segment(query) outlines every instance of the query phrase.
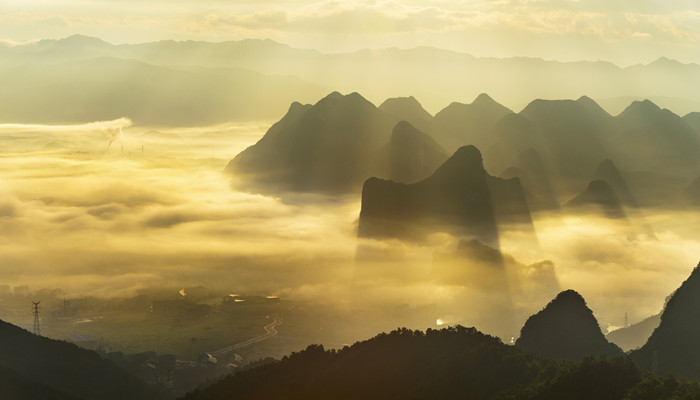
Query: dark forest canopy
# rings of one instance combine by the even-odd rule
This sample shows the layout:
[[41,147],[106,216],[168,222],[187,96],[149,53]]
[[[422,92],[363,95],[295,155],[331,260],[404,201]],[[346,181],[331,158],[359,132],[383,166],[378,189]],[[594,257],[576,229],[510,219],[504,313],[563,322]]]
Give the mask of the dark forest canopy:
[[475,329],[458,326],[439,330],[417,331],[399,329],[350,346],[338,351],[325,349],[318,345],[312,345],[277,362],[232,375],[204,390],[197,391],[185,397],[189,400],[260,399],[446,399],[629,399],[700,398],[700,384],[683,382],[670,377],[658,378],[640,370],[627,358],[586,358],[579,362],[545,360],[512,346],[505,345],[499,339],[480,333]]

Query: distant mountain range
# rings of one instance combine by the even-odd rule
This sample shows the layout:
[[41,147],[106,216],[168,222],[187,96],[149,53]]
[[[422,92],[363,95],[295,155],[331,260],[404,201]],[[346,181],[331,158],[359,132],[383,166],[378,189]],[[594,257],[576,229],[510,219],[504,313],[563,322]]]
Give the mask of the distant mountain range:
[[[589,204],[605,205],[604,214],[616,218],[625,217],[625,208],[675,206],[695,197],[696,190],[692,183],[700,173],[700,135],[692,124],[693,118],[683,118],[648,101],[635,102],[615,118],[586,96],[574,100],[535,100],[519,113],[513,113],[484,93],[470,104],[452,104],[432,117],[413,97],[388,99],[378,108],[356,92],[345,96],[335,91],[313,105],[292,104],[285,116],[269,130],[261,140],[232,159],[226,170],[236,178],[237,186],[246,190],[277,194],[285,192],[358,193],[366,179],[375,177],[407,184],[416,183],[432,175],[454,150],[449,149],[480,143],[484,169],[491,174],[490,182],[499,181],[494,177],[517,178],[531,211],[553,210],[562,205],[578,207]],[[496,200],[501,196],[492,184],[490,197]]]
[[[219,42],[176,41],[114,45],[96,38],[75,35],[61,40],[46,40],[20,45],[0,44],[0,122],[84,122],[124,116],[144,125],[193,125],[276,117],[294,100],[307,102],[333,90],[347,92],[358,91],[375,100],[413,94],[434,111],[457,99],[469,99],[486,92],[508,104],[510,109],[519,109],[534,98],[577,98],[585,93],[607,106],[615,114],[633,100],[650,99],[681,114],[700,110],[700,66],[662,58],[648,64],[622,68],[606,62],[561,62],[530,58],[484,58],[432,48],[362,50],[353,53],[325,54],[312,50],[297,49],[269,40],[250,40]],[[453,110],[463,114],[465,104],[455,103],[436,118],[446,123],[457,121],[449,113]],[[457,149],[449,143],[444,144],[450,152]],[[423,131],[425,126],[413,124]]]

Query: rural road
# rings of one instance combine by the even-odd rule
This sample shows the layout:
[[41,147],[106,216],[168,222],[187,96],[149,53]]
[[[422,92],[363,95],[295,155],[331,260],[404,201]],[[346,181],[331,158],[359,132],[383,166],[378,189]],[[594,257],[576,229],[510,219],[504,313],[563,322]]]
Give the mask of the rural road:
[[275,327],[283,323],[283,319],[276,317],[274,317],[272,322],[264,326],[265,334],[258,336],[252,338],[229,346],[219,349],[210,353],[215,357],[219,357],[227,354],[235,350],[246,347],[259,342],[270,338],[278,334],[278,332]]

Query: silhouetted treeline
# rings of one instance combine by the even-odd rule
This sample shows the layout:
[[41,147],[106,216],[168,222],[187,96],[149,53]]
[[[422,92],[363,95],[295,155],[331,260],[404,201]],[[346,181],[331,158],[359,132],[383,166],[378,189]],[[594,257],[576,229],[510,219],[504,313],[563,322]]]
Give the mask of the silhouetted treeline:
[[187,395],[187,400],[249,399],[523,399],[627,399],[700,398],[700,384],[681,382],[673,378],[656,378],[640,370],[627,358],[587,358],[580,362],[546,360],[512,346],[505,345],[498,339],[479,332],[475,329],[458,326],[439,330],[417,331],[399,329],[336,351],[313,345],[278,362],[235,374],[204,390]]

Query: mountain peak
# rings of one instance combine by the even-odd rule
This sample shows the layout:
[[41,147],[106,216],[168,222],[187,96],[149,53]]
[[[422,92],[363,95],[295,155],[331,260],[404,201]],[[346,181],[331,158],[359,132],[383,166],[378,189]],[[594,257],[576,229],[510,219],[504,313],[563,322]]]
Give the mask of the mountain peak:
[[501,105],[495,101],[492,97],[485,93],[480,93],[471,104],[474,105],[482,104],[483,105],[491,105],[496,104]]
[[420,130],[426,131],[430,131],[433,116],[425,110],[418,100],[412,96],[407,97],[387,98],[378,108],[382,111],[394,116],[400,120],[404,120],[409,122]]
[[56,43],[65,44],[73,46],[95,46],[112,45],[96,37],[88,36],[79,34],[75,34],[65,38],[57,40]]
[[575,306],[582,306],[587,307],[585,299],[579,293],[572,289],[568,289],[559,293],[550,303],[550,305],[563,306],[568,306],[566,307]]
[[662,56],[647,65],[648,66],[658,66],[665,67],[670,66],[674,67],[679,66],[681,66],[686,65],[674,59],[671,59],[667,57],[663,56]]
[[641,113],[642,114],[650,112],[657,112],[661,110],[661,108],[650,100],[646,99],[642,101],[633,101],[619,116],[625,116],[631,114]]
[[533,352],[546,358],[557,359],[579,360],[587,356],[606,355],[610,356],[623,355],[622,351],[616,346],[608,342],[603,335],[592,311],[588,308],[584,299],[579,293],[573,290],[567,290],[560,293],[542,310],[529,318],[521,330],[521,334],[516,342],[516,346]]
[[607,181],[599,179],[594,179],[589,184],[586,190],[568,202],[566,206],[577,207],[596,206],[600,207],[605,215],[610,218],[625,218],[626,216],[619,198],[615,190]]

